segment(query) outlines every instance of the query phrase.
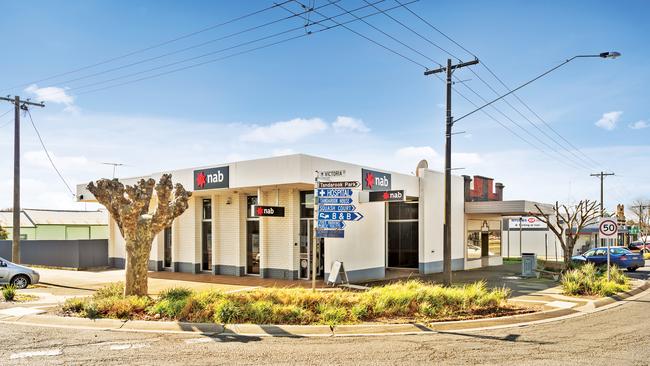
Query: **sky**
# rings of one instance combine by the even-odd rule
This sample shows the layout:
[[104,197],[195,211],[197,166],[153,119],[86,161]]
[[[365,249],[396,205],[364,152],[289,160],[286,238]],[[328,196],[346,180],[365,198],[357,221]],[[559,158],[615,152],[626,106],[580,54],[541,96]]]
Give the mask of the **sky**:
[[[451,59],[455,62],[479,58],[480,63],[454,72],[453,115],[457,118],[507,91],[493,73],[511,89],[574,56],[617,50],[623,55],[618,59],[578,58],[516,93],[486,108],[456,123],[452,159],[457,174],[490,176],[505,184],[504,198],[567,203],[599,198],[599,181],[589,174],[604,171],[617,173],[605,180],[605,207],[612,211],[617,203],[630,204],[635,198],[650,198],[650,181],[645,177],[650,160],[650,74],[647,70],[650,2],[644,1],[463,1],[399,0],[407,9],[394,0],[352,0],[314,0],[288,1],[275,6],[273,1],[134,1],[64,0],[33,1],[27,9],[17,1],[1,1],[0,32],[4,35],[0,60],[0,95],[13,95],[45,101],[46,108],[33,107],[30,112],[53,161],[70,186],[113,175],[113,168],[105,162],[124,164],[116,169],[119,178],[161,171],[293,153],[304,153],[412,174],[419,160],[426,158],[433,169],[442,169],[444,148],[445,84],[434,76],[422,75]],[[92,207],[77,203],[48,161],[28,116],[22,116],[22,207],[83,209]],[[0,103],[0,208],[12,206],[13,113],[11,103]],[[345,10],[364,18],[359,21]]]

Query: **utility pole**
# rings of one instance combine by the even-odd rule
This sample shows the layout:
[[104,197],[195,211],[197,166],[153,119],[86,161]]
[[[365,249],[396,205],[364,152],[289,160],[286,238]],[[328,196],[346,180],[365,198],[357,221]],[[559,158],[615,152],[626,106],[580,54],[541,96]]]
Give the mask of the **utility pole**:
[[607,173],[600,171],[602,172],[598,173],[590,174],[590,176],[595,177],[600,177],[600,201],[601,213],[601,217],[603,217],[605,213],[603,195],[604,181],[604,177],[609,176],[613,176],[616,174],[614,173]]
[[0,97],[0,100],[7,101],[14,104],[15,111],[14,132],[14,178],[13,201],[13,217],[12,240],[12,262],[18,264],[21,262],[20,257],[20,216],[21,212],[20,203],[20,109],[27,110],[29,104],[30,105],[44,107],[44,103],[34,103],[27,100],[21,101],[20,96],[14,96],[14,98],[6,97]]
[[451,101],[452,91],[452,77],[454,69],[459,69],[463,67],[474,65],[479,63],[478,59],[471,61],[452,65],[452,60],[448,58],[446,67],[441,67],[437,69],[424,71],[425,76],[442,72],[446,72],[446,124],[445,169],[444,218],[443,241],[443,276],[444,284],[448,286],[452,284],[452,275],[451,262],[452,260],[451,251],[451,158],[452,127],[454,123],[452,113]]

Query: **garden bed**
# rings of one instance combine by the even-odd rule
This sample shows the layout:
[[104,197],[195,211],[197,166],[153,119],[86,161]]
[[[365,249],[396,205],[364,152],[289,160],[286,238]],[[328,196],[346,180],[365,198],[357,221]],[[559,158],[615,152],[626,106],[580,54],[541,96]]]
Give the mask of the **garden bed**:
[[610,280],[607,279],[606,269],[596,267],[593,263],[587,263],[565,272],[562,276],[561,283],[564,294],[572,296],[599,297],[605,297],[614,295],[621,292],[629,291],[631,287],[629,278],[616,266],[610,266]]
[[203,322],[213,322],[221,324],[249,323],[260,324],[326,324],[331,325],[375,322],[386,323],[430,322],[503,316],[532,312],[536,309],[508,303],[509,289],[488,289],[483,281],[464,286],[448,287],[412,280],[373,288],[365,292],[338,291],[334,292],[313,291],[300,288],[270,288],[234,293],[225,293],[218,291],[197,292],[183,288],[169,289],[156,298],[130,296],[122,297],[122,284],[114,284],[98,291],[91,297],[69,299],[60,309],[61,314],[69,316],[79,316],[91,318],[106,318]]

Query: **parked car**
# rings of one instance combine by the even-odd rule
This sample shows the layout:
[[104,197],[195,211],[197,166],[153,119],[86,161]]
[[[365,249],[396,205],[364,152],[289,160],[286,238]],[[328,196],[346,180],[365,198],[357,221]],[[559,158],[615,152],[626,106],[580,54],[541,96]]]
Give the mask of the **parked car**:
[[[616,265],[621,268],[625,268],[629,271],[632,272],[645,265],[645,262],[642,255],[634,253],[627,249],[622,247],[610,247],[610,262],[612,265]],[[590,250],[580,255],[572,257],[572,261],[575,263],[582,263],[589,262],[599,266],[607,264],[607,247],[599,247]]]
[[23,289],[32,284],[38,284],[40,277],[39,273],[29,268],[15,264],[0,257],[0,285],[10,284],[14,286],[18,289]]
[[642,241],[636,241],[629,243],[628,248],[629,250],[634,251],[638,251],[642,254],[646,253],[650,253],[650,243],[646,243]]

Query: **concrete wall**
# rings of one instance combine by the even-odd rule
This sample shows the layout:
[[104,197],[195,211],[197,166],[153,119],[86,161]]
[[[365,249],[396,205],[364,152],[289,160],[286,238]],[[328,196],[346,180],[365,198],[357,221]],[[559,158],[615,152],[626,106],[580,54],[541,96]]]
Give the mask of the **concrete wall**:
[[[73,268],[80,269],[87,268],[108,266],[108,240],[104,239],[97,240],[27,240],[21,241],[21,264]],[[11,248],[12,242],[8,240],[2,240],[0,243],[0,256],[11,261]]]

